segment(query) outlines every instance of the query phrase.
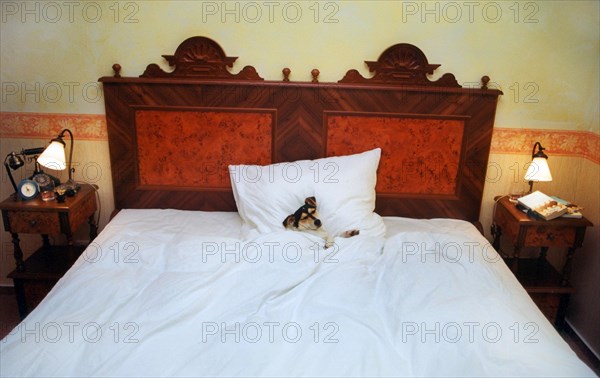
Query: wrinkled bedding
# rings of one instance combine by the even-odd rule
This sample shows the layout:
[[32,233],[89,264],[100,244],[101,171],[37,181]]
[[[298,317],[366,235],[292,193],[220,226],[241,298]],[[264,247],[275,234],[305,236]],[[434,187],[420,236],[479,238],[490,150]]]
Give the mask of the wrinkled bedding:
[[227,376],[593,376],[543,316],[485,238],[468,222],[446,219],[420,220],[392,217],[384,218],[387,230],[386,237],[362,236],[337,240],[334,248],[323,249],[323,241],[314,235],[286,230],[242,239],[242,222],[237,213],[166,210],[122,210],[107,226],[37,308],[0,343],[0,376],[13,376]]

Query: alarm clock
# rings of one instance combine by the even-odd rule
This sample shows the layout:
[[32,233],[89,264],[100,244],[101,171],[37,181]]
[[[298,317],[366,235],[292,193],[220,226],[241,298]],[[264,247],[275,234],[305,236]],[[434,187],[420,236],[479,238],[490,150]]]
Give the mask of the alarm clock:
[[34,181],[30,179],[23,179],[18,186],[18,193],[22,200],[29,200],[35,198],[39,193],[39,189],[38,184]]

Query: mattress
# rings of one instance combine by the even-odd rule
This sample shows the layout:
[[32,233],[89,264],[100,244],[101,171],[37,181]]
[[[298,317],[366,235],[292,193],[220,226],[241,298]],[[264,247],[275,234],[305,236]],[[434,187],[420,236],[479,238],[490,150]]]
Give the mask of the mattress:
[[486,239],[469,222],[447,219],[419,220],[385,216],[386,237],[362,235],[346,239],[337,238],[334,247],[325,250],[320,237],[304,232],[282,231],[245,237],[238,213],[148,209],[120,211],[34,311],[0,342],[0,372],[1,376],[229,376],[594,376],[593,372],[581,362],[544,317]]

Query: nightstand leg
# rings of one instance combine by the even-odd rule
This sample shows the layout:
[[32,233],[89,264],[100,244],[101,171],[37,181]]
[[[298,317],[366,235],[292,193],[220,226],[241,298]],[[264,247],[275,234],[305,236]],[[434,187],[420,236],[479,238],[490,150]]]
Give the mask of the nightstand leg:
[[547,247],[541,247],[540,249],[540,253],[538,259],[538,271],[541,269],[543,269],[544,264],[546,261],[547,253],[549,248]]
[[564,329],[565,323],[565,318],[569,302],[570,296],[570,294],[561,294],[560,297],[559,308],[558,306],[557,313],[555,323],[555,328],[560,331],[560,330]]
[[67,240],[67,245],[72,247],[73,245],[74,247],[74,242],[72,233],[68,232],[70,233],[65,233]]
[[27,306],[23,281],[19,279],[13,279],[15,292],[20,319],[23,320],[27,316],[28,312],[28,306]]
[[512,272],[516,274],[518,271],[518,264],[520,253],[520,247],[516,247],[515,246],[514,251],[512,258],[511,267]]
[[502,233],[502,231],[500,227],[495,224],[493,224],[491,228],[493,239],[492,245],[495,250],[498,251],[500,250],[500,241]]
[[50,248],[51,244],[50,246],[49,236],[46,234],[42,234],[43,247],[46,249]]
[[20,240],[18,236],[18,233],[11,233],[13,246],[14,248],[14,256],[16,263],[16,269],[18,272],[22,272],[26,269],[25,268],[23,260],[23,253],[20,246]]
[[90,242],[92,242],[95,238],[97,235],[98,226],[97,225],[94,218],[94,214],[92,214],[88,219],[88,223],[90,227],[89,238],[90,236]]
[[540,250],[539,260],[544,261],[546,259],[547,253],[549,248],[547,247],[541,247]]
[[568,250],[567,257],[565,264],[563,268],[561,285],[563,286],[567,286],[569,281],[570,272],[571,272],[572,261],[575,249],[574,247],[570,247]]

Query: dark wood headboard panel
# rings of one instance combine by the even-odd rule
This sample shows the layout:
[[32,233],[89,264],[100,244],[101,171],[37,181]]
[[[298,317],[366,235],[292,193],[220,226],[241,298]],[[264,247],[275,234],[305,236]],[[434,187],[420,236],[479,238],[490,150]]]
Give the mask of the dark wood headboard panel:
[[451,73],[435,81],[428,78],[439,65],[429,64],[422,51],[410,44],[397,44],[384,51],[377,61],[366,61],[374,76],[365,79],[357,70],[350,70],[338,83],[320,83],[316,69],[311,72],[312,82],[289,82],[290,69],[284,68],[282,81],[264,81],[251,65],[234,74],[229,70],[236,58],[228,57],[217,43],[205,37],[192,37],[183,42],[173,55],[164,56],[174,69],[167,73],[155,64],[150,64],[140,77],[120,77],[120,65],[114,64],[115,76],[99,79],[103,83],[116,208],[167,208],[236,211],[227,170],[229,164],[266,164],[361,152],[376,147],[382,147],[382,158],[378,172],[377,211],[382,215],[395,215],[419,218],[444,217],[478,221],[499,90],[486,88],[490,78],[483,76],[480,88],[462,88]]

